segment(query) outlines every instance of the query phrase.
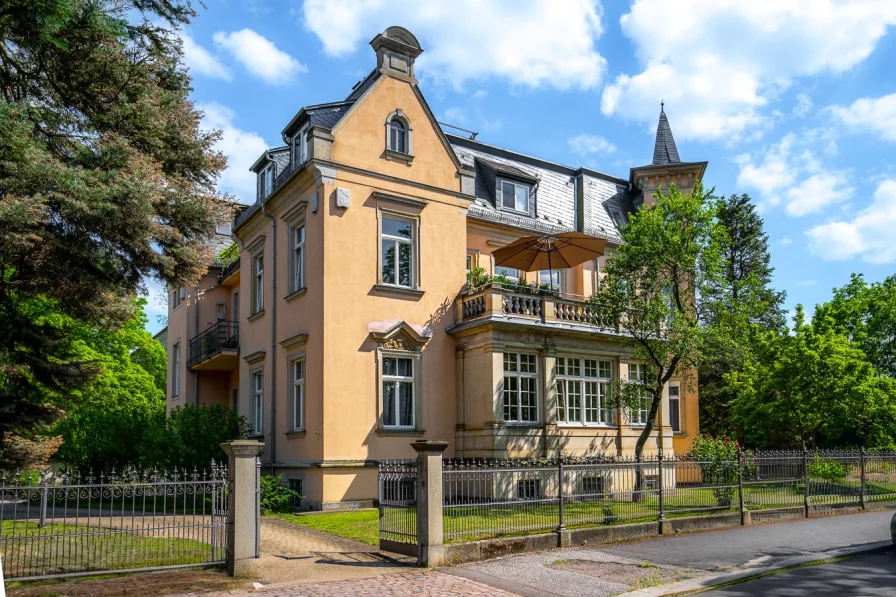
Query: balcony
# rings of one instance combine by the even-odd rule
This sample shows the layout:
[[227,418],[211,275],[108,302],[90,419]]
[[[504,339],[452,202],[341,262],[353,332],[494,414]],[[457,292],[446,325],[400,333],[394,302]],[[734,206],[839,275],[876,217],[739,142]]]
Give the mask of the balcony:
[[219,321],[190,340],[188,367],[192,370],[224,371],[233,369],[238,366],[239,344],[239,338],[238,323],[230,321]]
[[618,322],[598,304],[550,292],[525,292],[515,288],[506,288],[493,283],[471,292],[461,294],[456,301],[456,328],[462,326],[466,327],[481,322],[500,322],[542,325],[561,328],[579,328],[613,334],[618,334]]

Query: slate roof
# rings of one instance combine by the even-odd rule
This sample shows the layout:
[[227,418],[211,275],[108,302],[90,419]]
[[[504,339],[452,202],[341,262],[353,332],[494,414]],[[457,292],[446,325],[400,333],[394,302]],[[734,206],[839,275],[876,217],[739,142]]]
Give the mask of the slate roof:
[[[570,167],[523,155],[451,134],[446,134],[460,162],[475,169],[475,199],[467,214],[472,218],[510,226],[533,232],[558,232],[577,229],[575,179],[581,178],[584,201],[581,227],[588,233],[615,241],[620,239],[619,228],[613,217],[614,210],[621,225],[632,206],[628,181],[587,169]],[[528,215],[502,209],[496,203],[495,186],[482,166],[494,168],[498,174],[534,181],[534,213]]]
[[320,105],[306,108],[309,118],[311,126],[320,126],[331,130],[341,119],[350,108],[354,102],[339,102],[337,103]]
[[658,124],[652,164],[657,165],[672,164],[681,162],[668,120],[661,105],[661,111]]

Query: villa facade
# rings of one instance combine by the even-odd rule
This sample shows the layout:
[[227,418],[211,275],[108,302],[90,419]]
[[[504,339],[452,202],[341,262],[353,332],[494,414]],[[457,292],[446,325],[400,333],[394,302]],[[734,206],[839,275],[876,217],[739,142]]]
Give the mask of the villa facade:
[[[372,40],[377,67],[341,101],[302,108],[281,132],[285,145],[267,151],[250,167],[258,176],[257,200],[235,218],[229,237],[240,247],[237,261],[216,263],[195,288],[169,290],[168,361],[168,406],[223,403],[247,417],[257,438],[265,443],[263,469],[283,475],[312,508],[353,507],[376,500],[378,461],[414,457],[410,443],[417,439],[448,440],[447,456],[461,458],[541,457],[551,455],[631,454],[647,411],[622,412],[603,403],[613,379],[638,379],[643,370],[615,331],[596,328],[584,321],[585,298],[594,293],[628,215],[653,199],[656,188],[673,183],[686,191],[702,178],[707,162],[681,162],[665,114],[661,112],[653,161],[621,178],[586,168],[569,167],[444,132],[426,102],[415,78],[415,60],[423,51],[411,32],[393,26]],[[497,267],[491,253],[521,236],[578,230],[607,239],[606,256],[565,271],[528,273]],[[657,433],[664,434],[666,451],[686,452],[698,430],[698,397],[694,386],[673,380],[667,387]],[[489,274],[549,284],[552,292],[524,295],[495,285],[468,292],[468,272],[481,267]]]

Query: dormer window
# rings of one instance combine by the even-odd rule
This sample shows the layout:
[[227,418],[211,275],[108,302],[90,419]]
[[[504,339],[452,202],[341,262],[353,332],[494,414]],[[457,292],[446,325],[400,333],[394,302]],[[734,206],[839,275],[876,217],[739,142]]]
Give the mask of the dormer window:
[[308,126],[306,125],[297,133],[293,140],[293,148],[294,162],[295,166],[299,166],[305,162],[308,158],[308,146],[307,142]]
[[529,214],[529,199],[531,187],[526,184],[502,179],[499,181],[500,195],[500,199],[502,208]]
[[412,158],[412,128],[409,121],[399,108],[387,117],[385,125],[386,127],[386,155],[387,159],[393,158],[407,161],[409,165]]
[[261,195],[262,198],[266,198],[271,193],[273,185],[274,175],[274,167],[273,163],[269,163],[260,173]]

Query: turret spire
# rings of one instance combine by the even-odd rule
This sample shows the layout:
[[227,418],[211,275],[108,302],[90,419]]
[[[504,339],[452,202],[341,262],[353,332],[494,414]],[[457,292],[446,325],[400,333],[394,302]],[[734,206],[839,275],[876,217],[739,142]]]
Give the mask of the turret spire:
[[681,162],[668,120],[664,111],[664,102],[661,101],[661,111],[658,124],[652,165],[658,165],[678,163]]

